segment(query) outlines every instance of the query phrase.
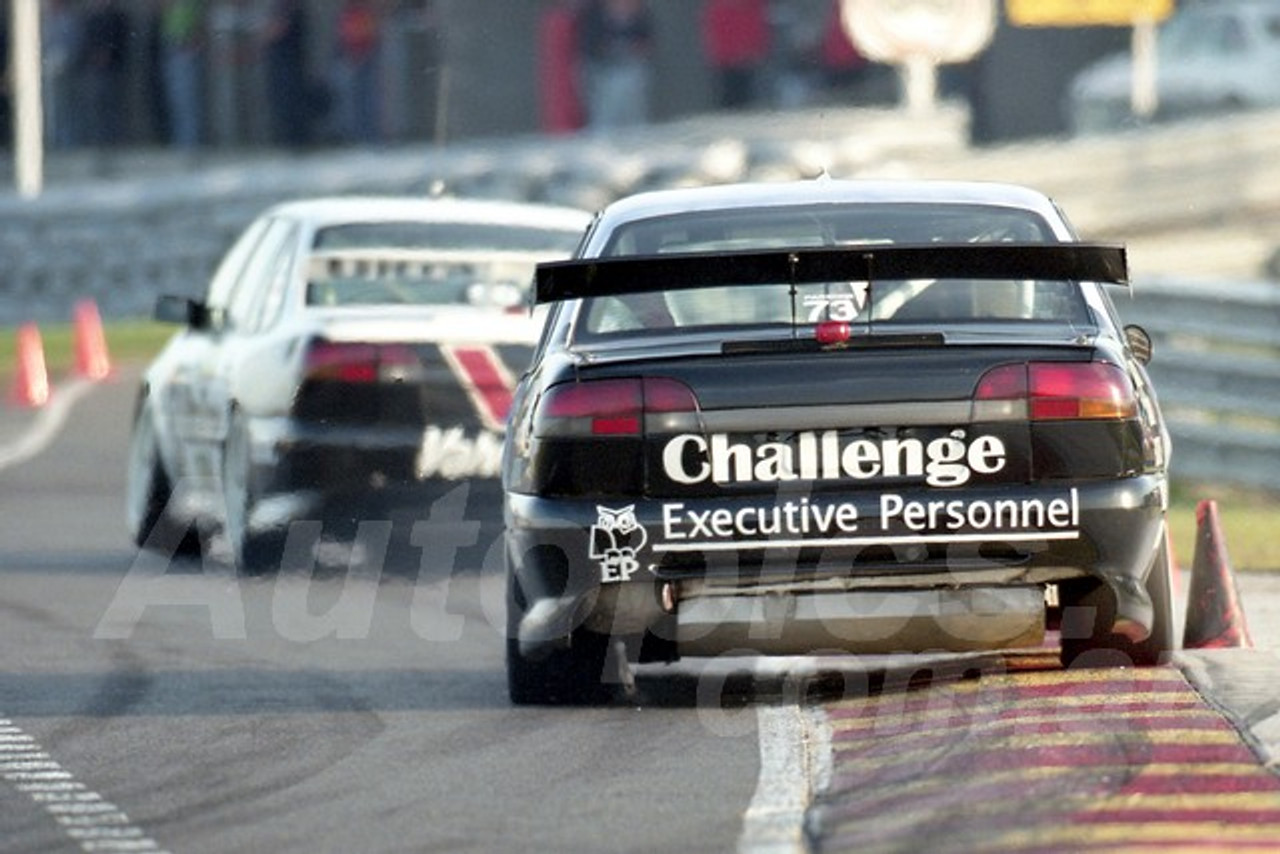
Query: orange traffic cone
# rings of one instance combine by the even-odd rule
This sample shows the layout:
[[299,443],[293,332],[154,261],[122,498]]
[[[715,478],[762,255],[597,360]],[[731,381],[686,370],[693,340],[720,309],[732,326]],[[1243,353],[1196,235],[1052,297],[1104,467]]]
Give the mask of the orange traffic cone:
[[1183,648],[1190,649],[1253,647],[1219,524],[1216,501],[1204,500],[1197,507],[1197,540],[1189,584],[1186,620],[1184,627]]
[[74,325],[76,364],[76,373],[81,376],[93,380],[105,379],[112,372],[104,333],[100,316],[96,305],[92,299],[85,299],[77,302],[74,308]]
[[17,405],[27,407],[39,407],[47,403],[50,396],[50,390],[42,340],[38,327],[33,323],[26,323],[18,328],[16,342],[16,370],[9,400]]

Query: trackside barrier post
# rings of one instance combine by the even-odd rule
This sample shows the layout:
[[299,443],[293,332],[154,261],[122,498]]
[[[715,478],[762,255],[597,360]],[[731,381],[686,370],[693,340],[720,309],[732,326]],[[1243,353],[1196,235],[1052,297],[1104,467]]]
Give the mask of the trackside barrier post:
[[18,328],[16,342],[16,369],[9,401],[19,406],[33,408],[41,407],[49,401],[50,389],[41,334],[35,323],[25,323]]
[[1253,647],[1220,527],[1216,502],[1212,500],[1202,500],[1197,507],[1197,538],[1189,586],[1183,644],[1184,649],[1245,648]]

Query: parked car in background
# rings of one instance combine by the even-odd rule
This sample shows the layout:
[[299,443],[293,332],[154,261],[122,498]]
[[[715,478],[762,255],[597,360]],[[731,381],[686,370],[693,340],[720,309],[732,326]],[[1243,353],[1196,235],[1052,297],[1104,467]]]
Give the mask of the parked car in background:
[[688,656],[965,651],[1041,646],[1051,625],[1060,628],[1062,660],[1154,664],[1175,645],[1166,528],[1168,439],[1144,365],[1151,341],[1137,328],[1122,328],[1103,284],[1128,281],[1123,247],[1079,244],[1055,204],[1037,192],[999,184],[817,181],[664,191],[634,196],[608,206],[590,229],[577,260],[539,265],[536,298],[553,305],[543,340],[515,396],[504,456],[508,576],[508,686],[514,703],[573,701],[600,696],[619,655],[650,662]]
[[[1280,5],[1268,0],[1227,0],[1185,4],[1159,28],[1157,43],[1157,108],[1156,121],[1280,106]],[[1128,53],[1105,58],[1081,71],[1070,84],[1067,107],[1069,126],[1077,133],[1111,130],[1135,123],[1131,107],[1133,63]]]
[[479,200],[391,198],[324,198],[281,204],[258,217],[229,248],[202,298],[161,297],[156,316],[184,324],[142,376],[132,434],[126,510],[128,529],[137,545],[163,551],[196,544],[200,536],[221,528],[239,565],[251,571],[278,566],[291,522],[320,520],[327,536],[350,537],[355,525],[435,487],[474,478],[497,478],[505,417],[515,376],[523,369],[541,326],[529,311],[528,290],[536,262],[569,256],[590,221],[587,213],[569,208]]

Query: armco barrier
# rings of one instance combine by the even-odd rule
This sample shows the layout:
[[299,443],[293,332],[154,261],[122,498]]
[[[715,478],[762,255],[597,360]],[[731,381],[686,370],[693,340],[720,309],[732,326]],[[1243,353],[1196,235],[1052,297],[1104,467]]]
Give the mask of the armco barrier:
[[[1233,229],[1252,238],[1254,248],[1268,246],[1267,229],[1280,236],[1280,112],[1068,141],[1046,141],[977,150],[965,144],[967,114],[950,105],[929,117],[911,117],[894,110],[825,108],[791,113],[695,117],[615,136],[524,137],[441,148],[416,146],[376,151],[319,152],[293,156],[212,152],[194,164],[174,152],[117,152],[106,162],[112,179],[93,181],[82,159],[59,185],[57,159],[49,162],[50,190],[34,201],[0,196],[0,325],[65,319],[76,299],[94,298],[106,318],[144,315],[159,292],[200,292],[221,252],[253,215],[279,200],[330,193],[424,193],[439,182],[458,194],[566,203],[591,209],[635,191],[682,184],[812,177],[824,170],[837,177],[908,177],[1006,181],[1034,186],[1058,200],[1085,237],[1139,243],[1171,233],[1182,247],[1197,229]],[[1197,256],[1241,265],[1241,254],[1231,241],[1206,239],[1197,243]],[[1165,271],[1145,251],[1139,275]],[[1248,260],[1248,276],[1257,275],[1266,254]]]
[[568,204],[593,210],[627,193],[673,185],[812,177],[828,166],[837,174],[854,175],[867,164],[911,160],[964,148],[964,115],[950,107],[927,119],[912,119],[892,110],[856,110],[789,114],[784,121],[774,116],[702,117],[630,131],[624,136],[524,137],[440,148],[420,145],[374,151],[359,150],[283,155],[209,153],[204,161],[192,164],[173,152],[117,152],[103,164],[111,179],[94,180],[82,161],[63,165],[78,178],[57,182],[33,201],[0,196],[0,327],[30,321],[66,321],[76,299],[93,298],[106,318],[146,316],[158,293],[200,293],[220,255],[252,217],[276,201],[327,194],[382,193],[426,194],[439,183],[455,194]]
[[1169,426],[1173,444],[1172,473],[1176,478],[1209,482],[1225,482],[1280,491],[1280,329],[1280,284],[1160,280],[1136,283],[1131,296],[1114,295],[1122,320],[1140,324],[1153,336],[1154,354],[1149,370]]

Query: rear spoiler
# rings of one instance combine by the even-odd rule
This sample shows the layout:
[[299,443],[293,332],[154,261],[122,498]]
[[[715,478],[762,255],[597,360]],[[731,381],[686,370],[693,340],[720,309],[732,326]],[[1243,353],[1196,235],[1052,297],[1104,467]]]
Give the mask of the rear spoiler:
[[536,304],[593,296],[613,296],[638,293],[729,286],[916,279],[1069,280],[1128,285],[1126,251],[1123,245],[1074,243],[898,245],[638,256],[540,263],[537,267],[534,298]]
[[314,277],[327,273],[368,276],[398,272],[404,274],[422,274],[438,267],[454,267],[469,266],[488,268],[498,265],[519,266],[525,269],[533,269],[537,263],[563,257],[563,253],[547,252],[509,251],[497,249],[466,249],[460,250],[375,247],[347,248],[313,250],[308,258],[308,269]]

